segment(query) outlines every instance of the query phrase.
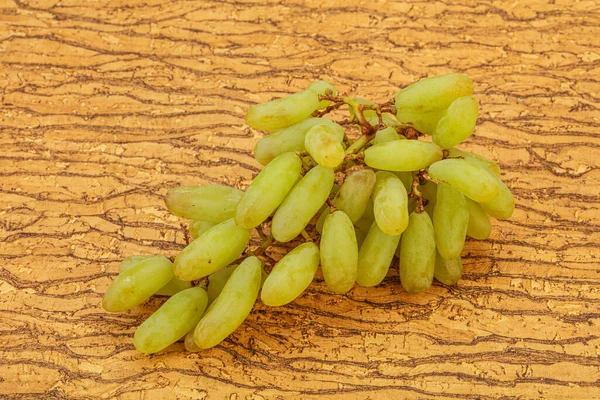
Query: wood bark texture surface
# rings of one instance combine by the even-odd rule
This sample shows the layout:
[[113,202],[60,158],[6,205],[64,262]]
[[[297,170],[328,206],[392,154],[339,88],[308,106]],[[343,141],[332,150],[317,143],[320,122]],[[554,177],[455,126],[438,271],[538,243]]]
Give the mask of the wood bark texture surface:
[[[439,1],[435,2],[331,1],[0,0],[0,397],[12,399],[405,399],[600,399],[600,4],[595,1]],[[127,313],[109,314],[101,308],[102,295],[117,273],[119,260],[134,254],[164,254],[172,258],[186,243],[186,222],[168,214],[162,199],[168,189],[178,185],[221,183],[243,189],[260,169],[251,152],[261,134],[244,125],[245,110],[251,105],[304,89],[314,79],[326,79],[345,92],[384,102],[400,88],[421,78],[456,71],[473,78],[481,111],[476,134],[461,146],[498,161],[518,203],[512,219],[496,222],[489,240],[468,242],[463,253],[465,274],[456,288],[435,284],[426,294],[408,295],[400,287],[396,265],[379,288],[354,288],[347,296],[331,295],[319,278],[299,300],[285,307],[270,308],[258,303],[246,323],[217,348],[199,353],[186,353],[181,342],[152,357],[136,353],[131,340],[136,327],[164,300],[155,299]]]

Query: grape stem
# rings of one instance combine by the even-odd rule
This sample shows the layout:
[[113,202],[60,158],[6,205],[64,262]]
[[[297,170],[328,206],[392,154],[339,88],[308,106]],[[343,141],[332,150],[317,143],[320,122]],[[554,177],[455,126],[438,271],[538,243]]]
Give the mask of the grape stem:
[[269,246],[274,242],[274,237],[270,234],[262,243],[260,247],[252,252],[254,256],[258,256],[264,253]]
[[415,211],[418,213],[422,213],[424,210],[424,200],[422,194],[418,188],[421,183],[421,179],[423,179],[421,175],[423,173],[427,174],[424,169],[419,171],[419,173],[415,174],[412,184],[411,191],[409,194],[409,197],[417,198],[417,206]]
[[305,229],[302,229],[301,234],[306,241],[310,242],[314,241],[313,240],[306,231]]

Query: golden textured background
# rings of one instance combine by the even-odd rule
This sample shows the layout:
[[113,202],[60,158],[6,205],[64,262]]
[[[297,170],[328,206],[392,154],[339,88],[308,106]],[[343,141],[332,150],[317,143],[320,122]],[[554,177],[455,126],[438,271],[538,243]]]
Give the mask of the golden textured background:
[[[0,0],[0,398],[26,399],[116,398],[121,399],[357,399],[600,398],[600,171],[600,4],[596,1],[438,1],[434,2],[332,1]],[[184,222],[168,214],[162,200],[168,188],[182,184],[226,183],[243,189],[259,168],[250,153],[260,134],[244,127],[243,115],[248,106],[306,88],[311,79],[328,79],[343,91],[382,101],[415,79],[455,71],[471,75],[482,110],[476,134],[463,147],[498,161],[518,203],[512,220],[496,223],[490,240],[468,242],[464,251],[465,276],[456,289],[435,284],[425,295],[403,294],[394,269],[380,288],[356,288],[346,296],[331,295],[319,280],[295,304],[271,310],[259,303],[243,327],[217,348],[198,354],[185,353],[180,343],[151,358],[137,353],[131,344],[135,327],[160,303],[157,299],[128,313],[110,314],[100,309],[101,298],[125,256],[142,253],[174,254],[185,245]]]

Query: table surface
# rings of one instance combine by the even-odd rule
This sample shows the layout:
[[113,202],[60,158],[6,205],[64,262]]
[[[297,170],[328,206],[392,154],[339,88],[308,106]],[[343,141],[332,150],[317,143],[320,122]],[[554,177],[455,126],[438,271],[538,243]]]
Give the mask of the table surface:
[[[431,2],[333,1],[264,2],[260,1],[68,0],[1,0],[0,5],[0,259],[0,395],[17,398],[230,399],[573,398],[600,398],[600,151],[600,5],[592,1]],[[454,71],[465,73],[473,78],[481,110],[477,132],[463,147],[498,161],[518,204],[510,221],[495,221],[491,238],[467,243],[464,253],[464,277],[456,288],[436,284],[424,295],[408,295],[400,289],[396,266],[379,288],[356,288],[343,297],[328,293],[320,279],[294,304],[274,309],[258,304],[246,323],[219,347],[198,354],[185,353],[180,343],[151,358],[137,353],[131,343],[134,329],[159,303],[158,299],[124,314],[104,313],[100,301],[124,257],[146,253],[173,256],[186,244],[185,222],[168,214],[162,200],[167,190],[176,185],[223,183],[244,188],[259,169],[251,150],[261,134],[244,126],[243,114],[250,105],[304,89],[313,79],[331,80],[341,91],[383,101],[414,80]]]

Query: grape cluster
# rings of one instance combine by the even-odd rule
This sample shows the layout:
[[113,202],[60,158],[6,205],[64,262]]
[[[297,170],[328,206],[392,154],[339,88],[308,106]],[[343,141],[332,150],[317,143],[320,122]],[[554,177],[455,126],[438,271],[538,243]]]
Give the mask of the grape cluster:
[[[128,310],[155,295],[172,296],[136,330],[134,345],[142,353],[155,353],[185,336],[185,349],[197,351],[215,346],[240,326],[251,311],[258,296],[266,306],[280,306],[293,301],[310,285],[320,264],[326,285],[333,293],[346,293],[357,283],[362,286],[376,286],[385,278],[395,255],[399,258],[400,283],[407,292],[418,293],[429,289],[434,278],[446,285],[455,285],[462,275],[461,253],[466,237],[485,240],[491,233],[490,215],[499,219],[510,218],[514,209],[514,199],[508,187],[502,182],[498,165],[484,157],[454,148],[473,133],[478,113],[478,102],[472,97],[473,83],[466,75],[450,74],[419,81],[398,92],[393,100],[383,104],[340,95],[330,83],[315,81],[305,91],[249,108],[246,118],[249,127],[270,132],[255,145],[254,156],[264,167],[245,191],[218,185],[177,187],[170,190],[165,199],[167,209],[177,216],[192,220],[188,228],[193,241],[178,254],[173,262],[163,256],[132,256],[121,262],[119,274],[104,296],[103,307],[112,312]],[[265,250],[275,242],[284,242],[303,241],[276,263],[268,273],[264,266]],[[323,116],[344,106],[348,106],[349,118],[339,123]],[[253,229],[263,239],[260,248],[248,249]],[[350,131],[356,128],[361,132],[352,141]]]

